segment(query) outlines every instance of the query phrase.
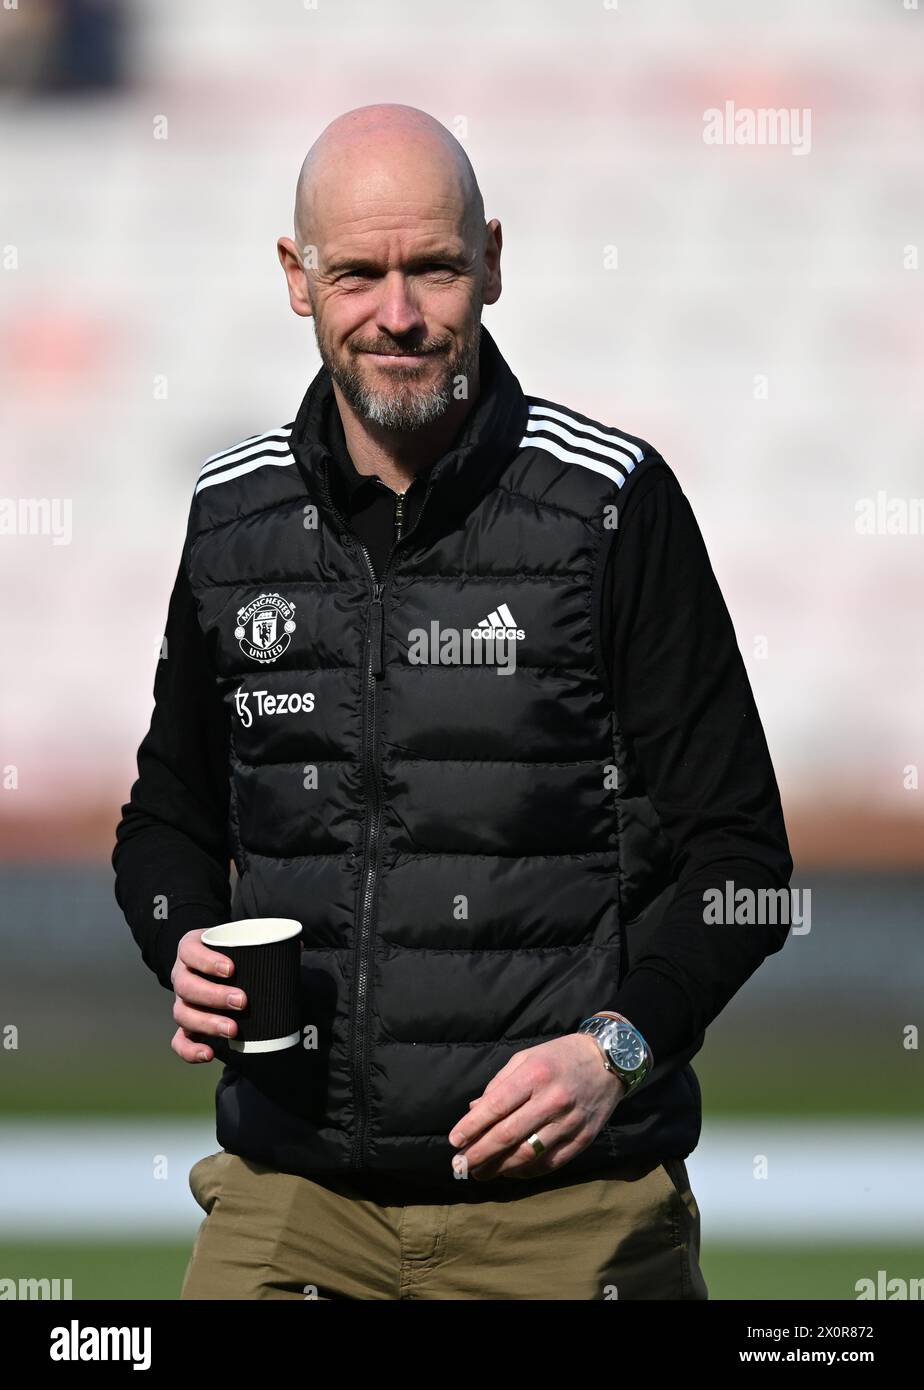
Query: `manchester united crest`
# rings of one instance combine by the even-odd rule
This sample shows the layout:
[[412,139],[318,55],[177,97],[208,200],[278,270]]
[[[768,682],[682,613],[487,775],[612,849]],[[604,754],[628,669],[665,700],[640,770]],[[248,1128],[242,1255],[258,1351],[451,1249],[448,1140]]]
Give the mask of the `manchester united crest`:
[[235,635],[244,654],[262,664],[272,663],[286,651],[296,626],[293,617],[295,605],[282,598],[278,593],[262,593],[238,611]]

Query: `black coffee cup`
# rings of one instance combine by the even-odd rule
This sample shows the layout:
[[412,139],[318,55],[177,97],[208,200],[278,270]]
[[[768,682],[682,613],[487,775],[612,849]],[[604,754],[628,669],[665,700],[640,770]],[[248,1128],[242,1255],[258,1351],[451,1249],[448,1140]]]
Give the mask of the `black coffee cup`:
[[234,973],[227,981],[230,987],[240,987],[248,1001],[243,1009],[223,1011],[238,1022],[236,1037],[226,1040],[233,1051],[248,1053],[270,1053],[294,1046],[300,1039],[300,987],[301,923],[294,919],[254,918],[217,925],[203,931],[202,943],[234,961]]

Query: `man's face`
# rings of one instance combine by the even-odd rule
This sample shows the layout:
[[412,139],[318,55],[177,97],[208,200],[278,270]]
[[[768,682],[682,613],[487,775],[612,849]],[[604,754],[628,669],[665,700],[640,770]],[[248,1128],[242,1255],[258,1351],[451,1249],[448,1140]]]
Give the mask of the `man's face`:
[[363,191],[339,217],[336,205],[326,207],[317,249],[317,270],[307,269],[308,288],[321,360],[357,414],[393,432],[412,432],[440,418],[457,395],[459,378],[468,383],[477,368],[481,309],[482,247],[474,246],[449,198],[444,209],[419,193],[410,197],[387,177],[371,178]]

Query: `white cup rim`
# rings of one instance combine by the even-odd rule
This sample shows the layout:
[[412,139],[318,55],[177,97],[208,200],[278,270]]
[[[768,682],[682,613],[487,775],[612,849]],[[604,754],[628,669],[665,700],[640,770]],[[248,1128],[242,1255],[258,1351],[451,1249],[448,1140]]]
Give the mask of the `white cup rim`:
[[267,945],[287,940],[301,933],[303,924],[295,919],[273,918],[254,918],[235,921],[216,925],[204,931],[201,938],[204,944],[217,948]]

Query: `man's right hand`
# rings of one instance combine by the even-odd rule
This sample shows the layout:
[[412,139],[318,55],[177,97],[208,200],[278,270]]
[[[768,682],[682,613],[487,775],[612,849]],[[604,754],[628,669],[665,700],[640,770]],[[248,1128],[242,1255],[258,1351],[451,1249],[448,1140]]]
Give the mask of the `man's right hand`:
[[233,973],[234,964],[228,957],[202,943],[203,929],[194,929],[180,939],[175,965],[170,974],[176,997],[173,1014],[178,1026],[171,1043],[172,1048],[182,1060],[190,1063],[207,1062],[214,1059],[215,1053],[209,1042],[209,1036],[235,1037],[238,1023],[210,1009],[243,1008],[247,998],[240,990],[203,978],[203,974],[225,978]]

